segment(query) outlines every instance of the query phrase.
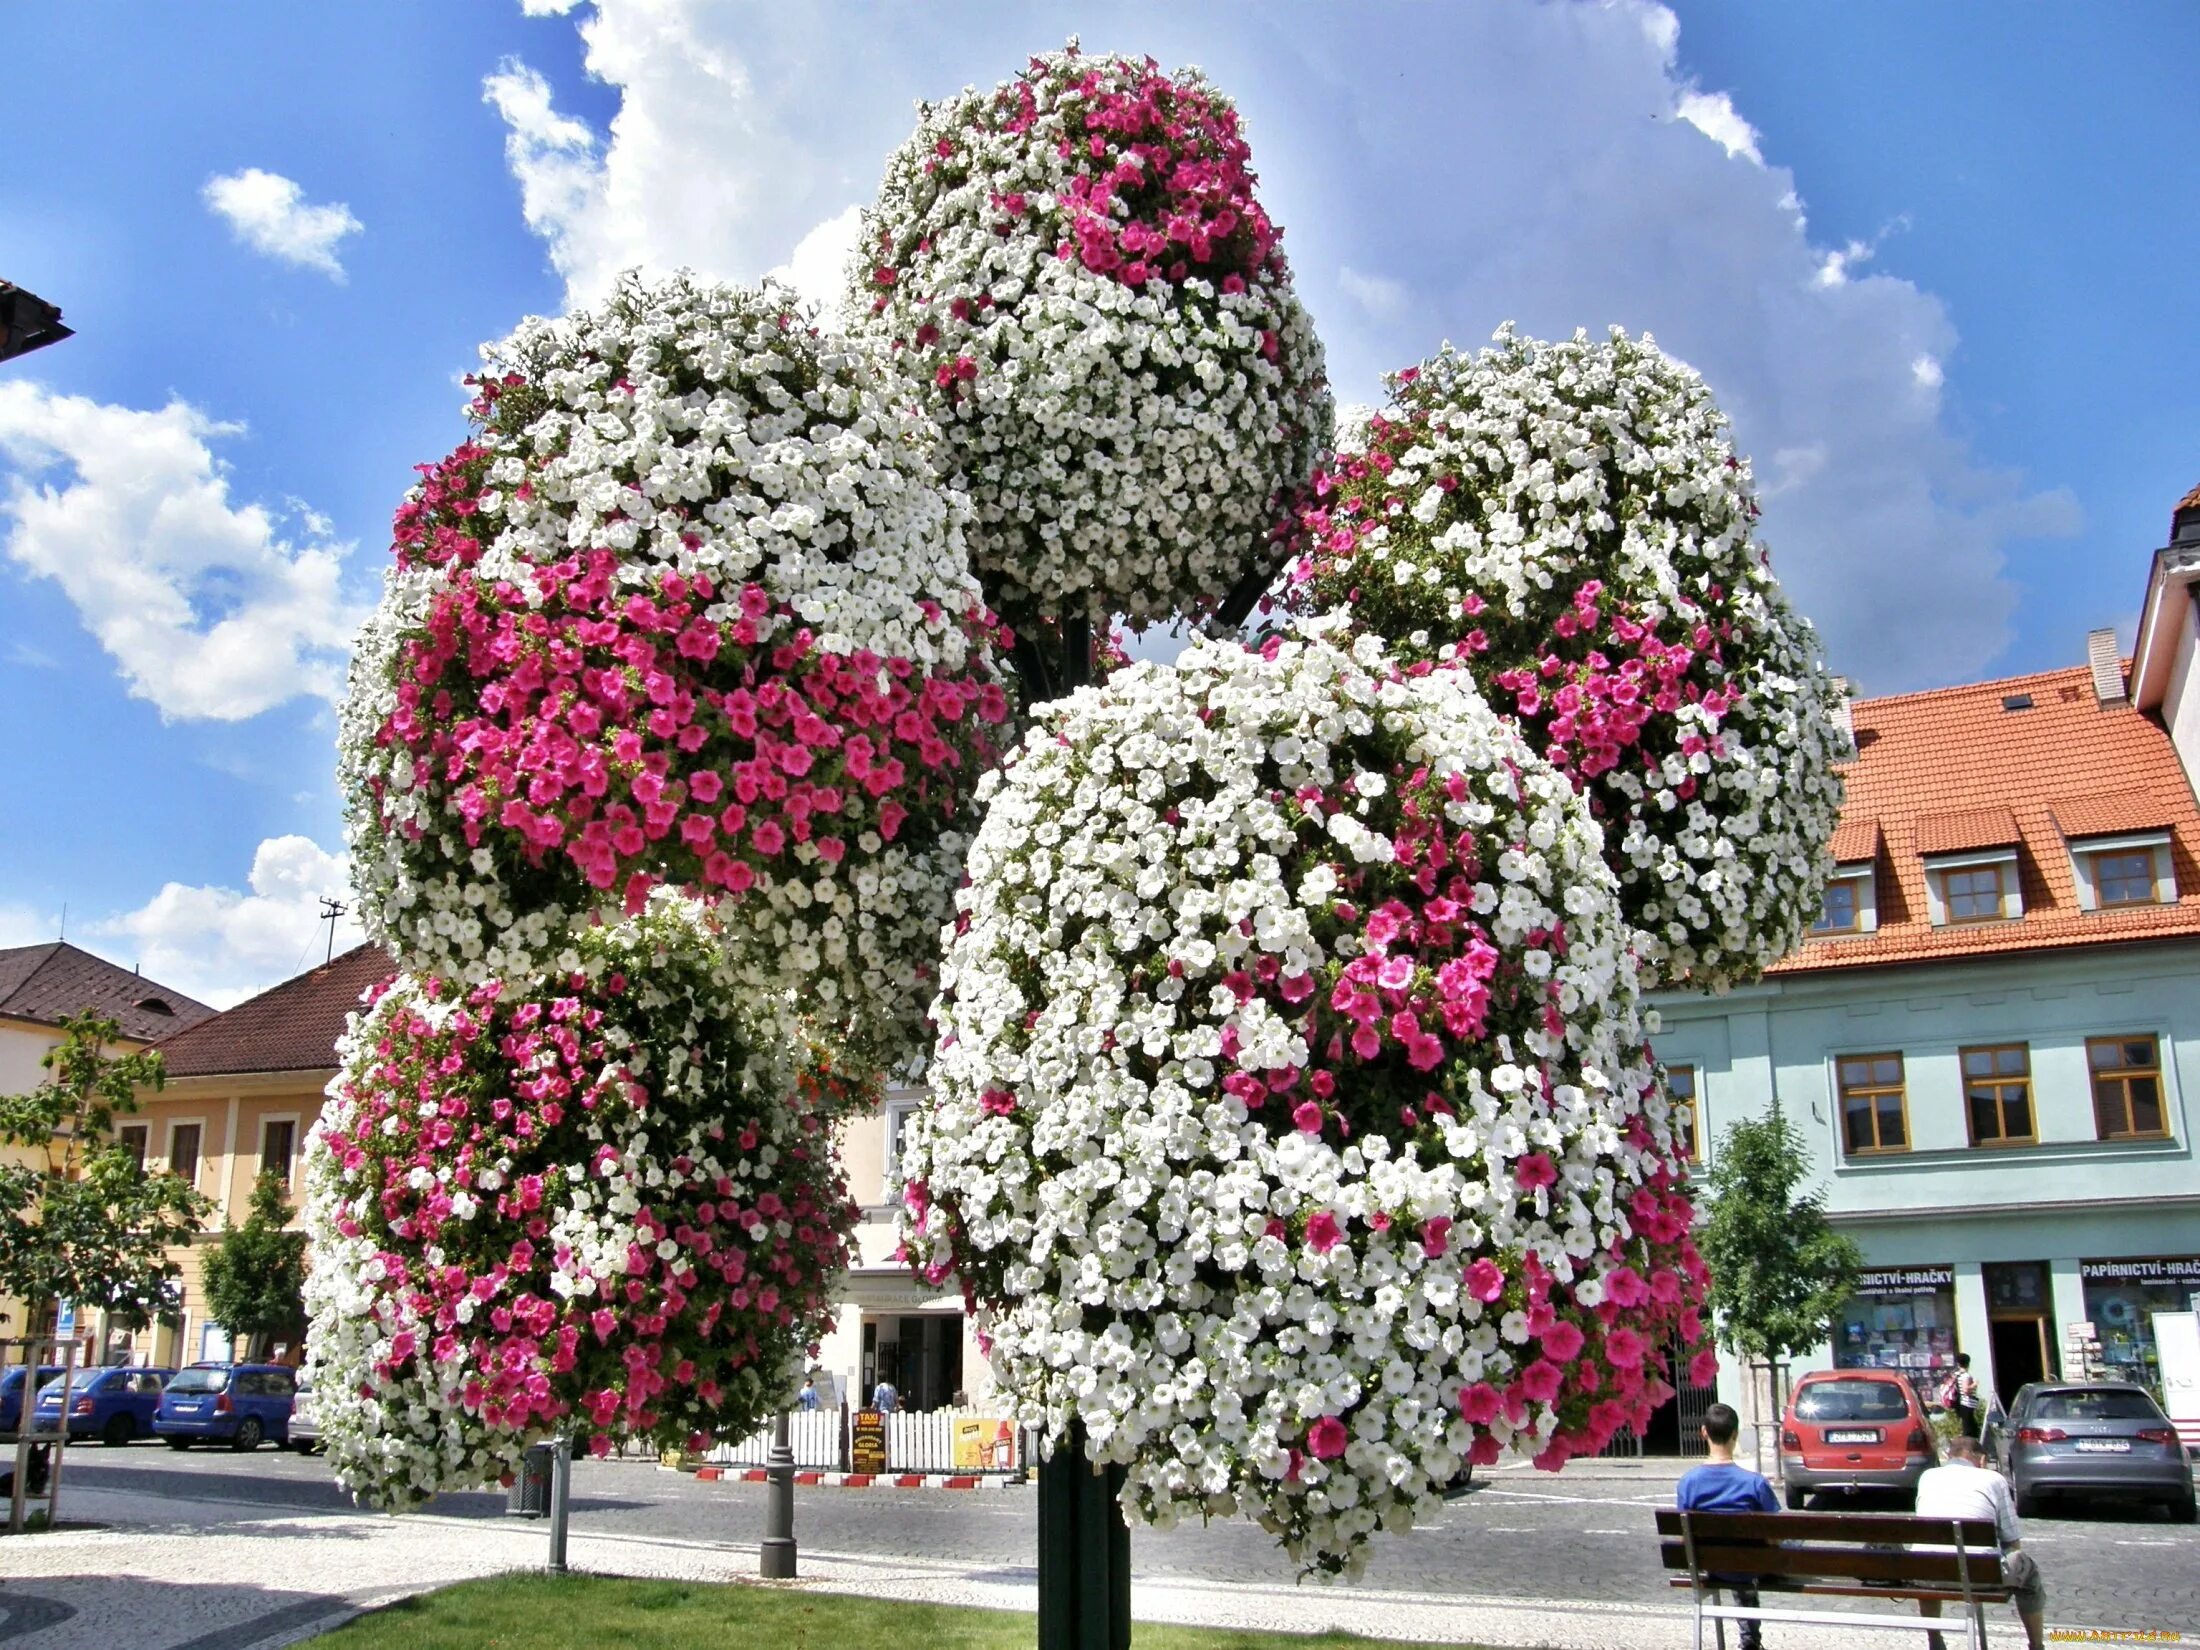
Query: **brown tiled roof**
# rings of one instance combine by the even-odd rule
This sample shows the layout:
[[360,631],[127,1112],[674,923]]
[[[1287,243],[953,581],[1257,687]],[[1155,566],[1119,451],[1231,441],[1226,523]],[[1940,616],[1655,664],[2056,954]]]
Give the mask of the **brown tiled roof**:
[[364,992],[395,972],[388,954],[374,944],[361,944],[324,965],[288,980],[157,1045],[169,1078],[321,1070],[335,1065],[334,1044],[343,1031],[347,1014],[357,1007]]
[[[2101,706],[2087,666],[1852,704],[1859,754],[1843,767],[1847,791],[1841,842],[1857,820],[1875,822],[1885,844],[1874,876],[1879,929],[1868,936],[1814,938],[1773,970],[1778,975],[2200,935],[2200,810],[2167,734],[2157,722],[2127,705]],[[2178,899],[2174,904],[2080,911],[2065,834],[2072,814],[2091,825],[2108,818],[2118,831],[2144,815],[2152,829],[2169,829]],[[1931,927],[1922,854],[2015,843],[2024,915],[2017,920]],[[2031,709],[2005,710],[2003,700],[2029,694]]]
[[1914,849],[1919,855],[1933,856],[2012,846],[2021,840],[2014,814],[2007,806],[1923,815],[1914,822]]
[[2143,791],[2123,791],[2112,794],[2063,799],[2052,804],[2052,813],[2063,835],[2071,840],[2165,829],[2171,824],[2172,811],[2162,798]]
[[0,950],[0,1016],[53,1026],[77,1012],[93,1011],[119,1022],[125,1037],[149,1042],[203,1021],[216,1012],[209,1006],[61,940],[45,944]]
[[2174,508],[2173,515],[2178,514],[2191,509],[2200,508],[2200,485],[2197,485],[2183,497]]
[[1849,811],[1844,812],[1830,844],[1830,853],[1837,864],[1850,865],[1876,860],[1881,842],[1881,833],[1877,820]]

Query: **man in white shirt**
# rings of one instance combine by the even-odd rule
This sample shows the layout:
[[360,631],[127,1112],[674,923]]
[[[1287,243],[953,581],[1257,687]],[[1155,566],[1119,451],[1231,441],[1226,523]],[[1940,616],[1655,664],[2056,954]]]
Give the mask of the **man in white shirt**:
[[[1960,1435],[1945,1446],[1946,1461],[1920,1476],[1915,1509],[1917,1516],[1943,1519],[1988,1521],[1994,1524],[2002,1550],[2002,1576],[2015,1590],[2015,1604],[2026,1632],[2029,1650],[2043,1650],[2044,1583],[2034,1559],[2020,1550],[2021,1529],[2007,1482],[1997,1473],[1985,1467],[1977,1439]],[[1921,1614],[1938,1617],[1941,1609],[1937,1601],[1920,1601]],[[1927,1635],[1931,1650],[1945,1650],[1944,1638],[1938,1632]]]

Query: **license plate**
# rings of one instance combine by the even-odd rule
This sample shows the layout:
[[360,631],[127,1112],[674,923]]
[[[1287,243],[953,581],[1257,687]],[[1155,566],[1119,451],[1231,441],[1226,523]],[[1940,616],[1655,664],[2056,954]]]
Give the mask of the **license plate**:
[[2115,1453],[2128,1453],[2131,1448],[2130,1440],[2119,1439],[2083,1439],[2076,1442],[2076,1449],[2082,1452]]
[[1830,1429],[1824,1435],[1826,1443],[1833,1445],[1854,1444],[1875,1444],[1881,1441],[1882,1435],[1878,1429]]

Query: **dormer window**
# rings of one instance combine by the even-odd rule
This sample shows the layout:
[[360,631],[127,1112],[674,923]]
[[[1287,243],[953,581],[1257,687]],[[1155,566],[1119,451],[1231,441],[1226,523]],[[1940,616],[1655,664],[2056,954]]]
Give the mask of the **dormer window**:
[[1922,818],[1917,825],[1916,848],[1925,865],[1928,914],[1933,927],[2011,920],[2024,915],[2018,859],[2019,834],[2013,814],[2005,808]]
[[1861,863],[1837,864],[1825,887],[1821,910],[1811,929],[1812,937],[1834,937],[1875,932],[1877,927],[1874,868],[1871,861]]
[[2147,793],[2124,793],[2055,803],[2055,816],[2069,852],[2077,904],[2084,912],[2176,903],[2178,896],[2168,816],[2163,804]]

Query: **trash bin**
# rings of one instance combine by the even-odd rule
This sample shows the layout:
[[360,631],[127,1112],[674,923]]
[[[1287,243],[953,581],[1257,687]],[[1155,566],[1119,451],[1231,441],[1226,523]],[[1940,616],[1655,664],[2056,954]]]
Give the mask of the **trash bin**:
[[521,1464],[509,1491],[507,1515],[534,1518],[546,1517],[550,1511],[551,1487],[555,1453],[553,1445],[543,1443],[529,1447],[524,1453]]

